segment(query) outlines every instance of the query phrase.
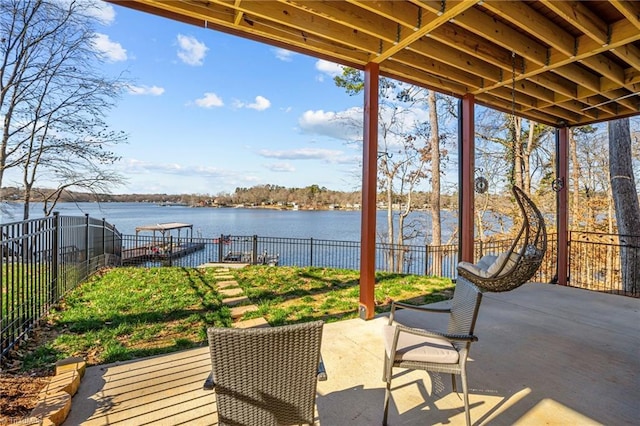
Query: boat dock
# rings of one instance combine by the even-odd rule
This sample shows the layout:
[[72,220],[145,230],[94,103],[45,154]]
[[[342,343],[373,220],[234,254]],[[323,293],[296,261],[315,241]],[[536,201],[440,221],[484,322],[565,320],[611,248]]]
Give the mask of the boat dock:
[[[123,249],[122,254],[122,264],[136,264],[151,261],[164,261],[185,256],[194,252],[204,249],[205,244],[201,242],[193,242],[193,225],[191,224],[176,222],[170,222],[136,227],[135,243],[133,247]],[[151,232],[152,236],[146,235],[140,235],[141,232]],[[177,235],[172,235],[172,231],[176,231]]]

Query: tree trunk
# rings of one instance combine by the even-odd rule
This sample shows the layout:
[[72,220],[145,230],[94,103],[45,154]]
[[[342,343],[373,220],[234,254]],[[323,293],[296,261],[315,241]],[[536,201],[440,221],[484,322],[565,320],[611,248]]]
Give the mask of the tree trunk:
[[[429,91],[428,95],[429,117],[430,127],[431,131],[430,136],[431,163],[431,194],[430,198],[431,210],[432,245],[437,247],[441,245],[441,205],[440,194],[441,190],[440,173],[440,160],[439,127],[438,123],[436,95],[434,91]],[[434,253],[433,262],[432,274],[438,276],[442,276],[442,254],[439,249]]]
[[609,160],[611,187],[614,201],[617,225],[620,238],[620,248],[622,279],[622,290],[633,293],[640,287],[640,236],[638,236],[638,224],[640,224],[640,209],[633,171],[629,118],[611,121],[608,126],[609,134]]
[[574,129],[571,129],[569,133],[569,146],[571,166],[572,186],[572,204],[571,209],[574,227],[581,223],[581,220],[578,213],[581,211],[579,202],[580,178],[580,166],[578,160],[576,138],[575,140]]

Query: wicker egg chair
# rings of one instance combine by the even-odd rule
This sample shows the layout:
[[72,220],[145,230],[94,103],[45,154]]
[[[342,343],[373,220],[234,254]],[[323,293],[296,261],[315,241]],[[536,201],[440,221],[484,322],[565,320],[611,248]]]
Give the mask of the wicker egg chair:
[[547,237],[544,219],[538,208],[524,192],[517,186],[513,186],[512,191],[523,216],[522,226],[508,251],[499,255],[486,255],[476,264],[461,261],[458,265],[458,274],[473,283],[483,291],[496,292],[501,292],[513,290],[531,279],[541,264],[546,251]]

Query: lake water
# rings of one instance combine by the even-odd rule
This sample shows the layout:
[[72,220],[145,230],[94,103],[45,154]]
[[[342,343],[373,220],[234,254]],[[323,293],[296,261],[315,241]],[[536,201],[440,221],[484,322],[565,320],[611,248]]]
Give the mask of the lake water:
[[[170,222],[181,222],[193,224],[194,236],[215,236],[223,234],[242,235],[255,235],[267,237],[309,238],[348,241],[360,241],[361,211],[322,210],[314,211],[299,210],[297,211],[285,210],[240,208],[194,208],[183,206],[165,206],[149,203],[59,203],[56,209],[61,215],[80,216],[88,213],[91,217],[103,219],[115,225],[122,234],[134,234],[136,226]],[[0,224],[22,220],[22,205],[18,204],[9,205],[3,204],[4,211],[0,212]],[[443,240],[446,240],[457,224],[455,215],[449,212],[443,212]],[[426,212],[411,212],[410,219],[416,221],[423,230],[430,232],[430,215]],[[386,234],[386,211],[378,211],[377,222],[378,234]],[[33,203],[31,210],[31,218],[42,217],[42,204]],[[423,244],[425,239],[421,238],[406,243],[411,244]]]

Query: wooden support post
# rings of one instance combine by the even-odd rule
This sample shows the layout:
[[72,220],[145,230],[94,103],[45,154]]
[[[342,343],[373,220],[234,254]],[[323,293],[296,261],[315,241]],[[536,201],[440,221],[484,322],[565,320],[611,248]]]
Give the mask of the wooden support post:
[[375,256],[376,234],[377,174],[378,116],[379,65],[375,63],[368,63],[365,68],[364,113],[363,146],[362,202],[361,213],[361,241],[360,264],[360,305],[359,312],[362,319],[372,319],[375,313],[375,301],[374,297],[375,283]]
[[459,111],[459,194],[459,261],[474,262],[474,184],[475,162],[475,135],[474,112],[474,95],[467,94],[460,100]]
[[568,209],[568,168],[569,146],[569,127],[562,127],[556,131],[556,183],[555,187],[558,191],[556,196],[557,212],[557,284],[565,286],[568,284],[568,269],[569,232]]

